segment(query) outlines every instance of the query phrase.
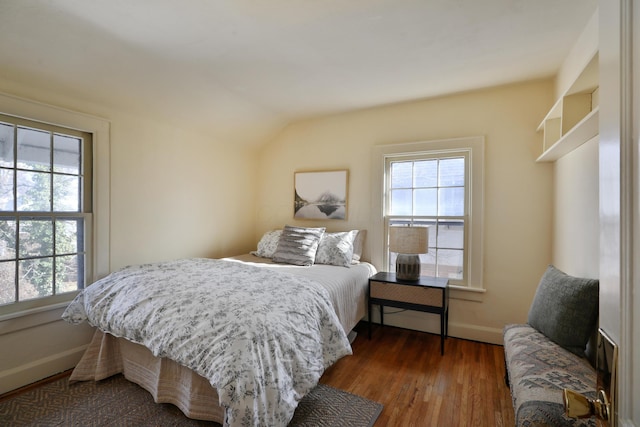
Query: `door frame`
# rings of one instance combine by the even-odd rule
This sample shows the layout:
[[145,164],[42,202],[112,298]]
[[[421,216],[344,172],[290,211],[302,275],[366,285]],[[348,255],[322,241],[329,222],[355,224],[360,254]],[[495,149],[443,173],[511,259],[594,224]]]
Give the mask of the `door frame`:
[[638,118],[633,116],[640,103],[639,89],[640,81],[633,73],[634,66],[638,70],[639,46],[638,34],[634,35],[633,24],[639,22],[640,11],[633,9],[633,0],[600,0],[599,5],[600,115],[599,175],[600,187],[600,326],[619,346],[616,413],[617,425],[625,427],[640,426],[640,408],[634,407],[633,398],[640,395],[640,366],[633,366],[633,343],[640,347],[640,317],[634,321],[632,314],[635,307],[640,314],[640,297],[634,295],[634,288],[640,290],[640,265],[634,265],[634,254],[640,254],[640,207],[636,204],[640,199],[640,153],[637,142],[638,130]]

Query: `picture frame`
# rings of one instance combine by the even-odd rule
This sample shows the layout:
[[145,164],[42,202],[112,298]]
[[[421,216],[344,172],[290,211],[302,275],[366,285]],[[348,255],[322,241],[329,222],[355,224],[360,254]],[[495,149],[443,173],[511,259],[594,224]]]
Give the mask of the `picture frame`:
[[312,220],[346,220],[347,212],[348,170],[323,170],[319,171],[303,171],[294,173],[294,218]]

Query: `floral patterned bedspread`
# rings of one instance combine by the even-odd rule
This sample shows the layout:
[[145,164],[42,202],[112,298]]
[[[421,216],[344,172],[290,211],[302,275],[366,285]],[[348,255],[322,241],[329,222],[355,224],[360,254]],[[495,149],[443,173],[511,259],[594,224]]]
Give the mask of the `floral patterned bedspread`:
[[125,268],[96,282],[81,292],[69,305],[62,317],[70,323],[86,322],[106,332],[146,346],[156,356],[169,358],[188,367],[209,380],[218,392],[221,406],[225,407],[225,426],[287,426],[299,401],[316,386],[324,370],[342,357],[351,353],[351,347],[332,306],[327,291],[314,281],[262,268],[222,260],[204,259],[187,259]]

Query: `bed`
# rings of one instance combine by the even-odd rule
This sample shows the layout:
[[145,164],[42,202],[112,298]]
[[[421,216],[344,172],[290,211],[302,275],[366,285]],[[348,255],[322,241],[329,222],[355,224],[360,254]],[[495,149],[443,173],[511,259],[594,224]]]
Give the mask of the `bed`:
[[[215,421],[227,426],[248,425],[287,425],[299,401],[315,387],[324,370],[342,357],[351,353],[348,335],[365,313],[367,280],[376,270],[371,264],[363,262],[347,265],[315,264],[304,266],[273,262],[272,257],[261,256],[259,243],[258,251],[233,258],[180,260],[125,268],[87,288],[70,305],[63,316],[70,323],[87,322],[97,327],[93,339],[71,376],[70,381],[99,380],[119,373],[149,391],[157,402],[175,404],[190,418]],[[183,282],[184,278],[205,294],[198,294]],[[164,298],[168,301],[159,309],[156,303]],[[176,318],[186,317],[186,323],[178,323]],[[224,310],[214,308],[218,304],[224,305]],[[133,319],[133,325],[124,325]]]

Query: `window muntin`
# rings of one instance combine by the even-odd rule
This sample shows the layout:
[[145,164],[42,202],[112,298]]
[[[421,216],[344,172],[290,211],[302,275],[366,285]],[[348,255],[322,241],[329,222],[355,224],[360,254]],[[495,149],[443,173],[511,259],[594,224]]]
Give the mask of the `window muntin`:
[[[467,268],[468,247],[467,240],[469,201],[468,183],[469,169],[469,151],[458,152],[429,152],[407,155],[387,156],[385,162],[386,178],[385,230],[394,225],[413,225],[429,227],[429,253],[420,255],[422,267],[422,274],[448,278],[452,284],[465,285],[469,283]],[[388,270],[394,271],[397,254],[390,252],[387,245],[385,251]]]
[[42,299],[75,291],[83,288],[90,268],[86,250],[90,245],[86,231],[91,229],[91,157],[91,134],[0,115],[0,305],[18,305],[22,302],[37,299]]

